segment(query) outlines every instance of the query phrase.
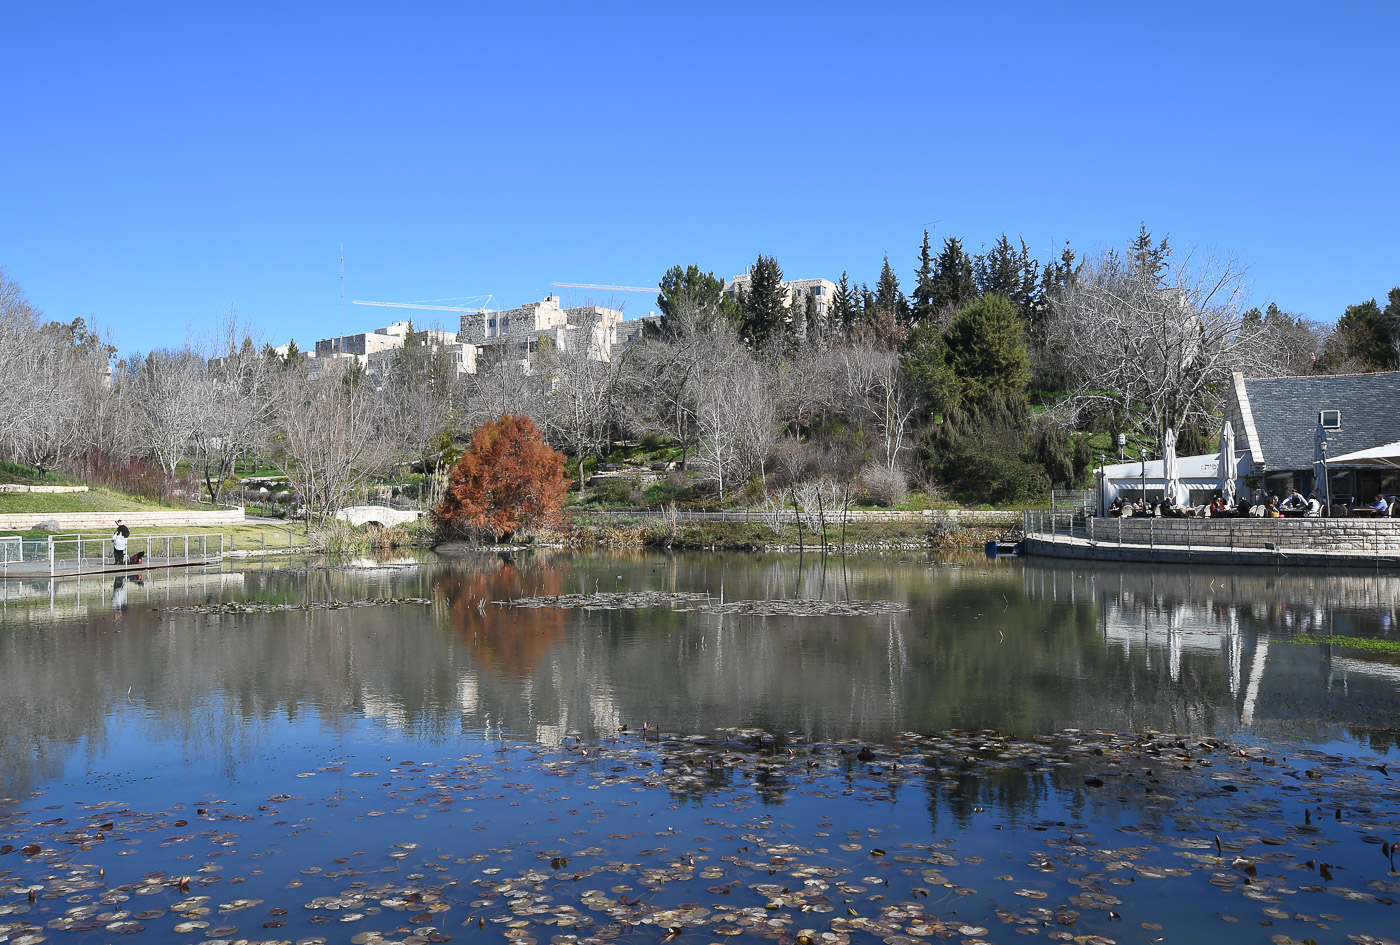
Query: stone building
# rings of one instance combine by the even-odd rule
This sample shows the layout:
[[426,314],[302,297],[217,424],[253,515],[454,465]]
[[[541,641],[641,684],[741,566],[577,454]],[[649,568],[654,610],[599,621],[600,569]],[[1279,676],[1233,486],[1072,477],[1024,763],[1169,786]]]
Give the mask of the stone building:
[[[1225,414],[1236,434],[1238,453],[1248,457],[1249,474],[1268,493],[1283,495],[1295,487],[1305,494],[1321,489],[1314,472],[1319,425],[1325,438],[1327,455],[1335,457],[1400,440],[1400,372],[1347,375],[1318,375],[1272,378],[1247,378],[1234,373],[1227,395]],[[1328,463],[1329,493],[1334,504],[1372,499],[1379,491],[1389,495],[1400,491],[1400,471]]]
[[[824,322],[828,316],[837,286],[829,280],[818,278],[786,281],[781,283],[786,295],[786,305],[790,310],[798,312],[805,310],[806,300],[809,296],[814,299],[819,320]],[[737,301],[741,294],[748,291],[751,280],[751,273],[746,273],[736,276],[724,286],[724,293]]]
[[[412,328],[412,322],[402,321],[372,331],[317,340],[313,351],[306,352],[309,373],[314,376],[330,361],[354,358],[366,371],[376,386],[382,385],[391,368],[396,352],[403,347]],[[474,373],[476,368],[476,349],[474,345],[461,343],[454,333],[432,329],[413,332],[425,343],[435,348],[444,348],[457,373]]]
[[[613,348],[617,344],[622,315],[620,311],[594,306],[562,309],[558,296],[552,296],[509,310],[475,312],[462,315],[457,340],[463,344],[476,346],[480,349],[503,349],[523,361],[528,369],[541,341],[546,340],[563,350],[572,350],[574,345],[585,344],[593,357],[602,361],[610,360]],[[478,357],[503,354],[501,350],[489,352],[480,350]]]
[[337,354],[350,354],[364,356],[402,346],[412,323],[405,321],[401,321],[373,331],[318,340],[315,344],[315,352],[318,357],[328,357]]

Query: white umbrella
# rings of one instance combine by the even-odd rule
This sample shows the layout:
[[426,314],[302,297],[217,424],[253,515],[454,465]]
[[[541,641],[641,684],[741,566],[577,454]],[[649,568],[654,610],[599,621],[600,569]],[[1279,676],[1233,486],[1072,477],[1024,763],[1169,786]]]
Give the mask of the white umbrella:
[[1327,482],[1327,465],[1326,458],[1327,436],[1326,430],[1320,421],[1315,432],[1313,471],[1314,475],[1314,490],[1325,507],[1330,506],[1329,484]]
[[1387,444],[1329,458],[1329,464],[1360,465],[1393,468],[1400,468],[1400,441]]
[[1235,482],[1238,460],[1235,447],[1235,438],[1231,422],[1226,420],[1222,429],[1220,443],[1220,458],[1218,466],[1219,485],[1226,507],[1233,510],[1236,502],[1236,486]]
[[1179,474],[1176,450],[1176,435],[1174,429],[1168,428],[1165,433],[1163,456],[1164,484],[1164,495],[1170,497],[1174,504],[1180,504],[1181,485],[1179,481]]

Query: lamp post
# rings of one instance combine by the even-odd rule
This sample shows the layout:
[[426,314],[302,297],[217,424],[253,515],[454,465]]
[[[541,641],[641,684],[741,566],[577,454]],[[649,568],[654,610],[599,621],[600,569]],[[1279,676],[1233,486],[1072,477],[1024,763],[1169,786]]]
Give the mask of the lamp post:
[[1145,448],[1140,448],[1142,492],[1141,498],[1145,512],[1148,507],[1146,496],[1146,479],[1145,470],[1146,452]]
[[1100,465],[1098,473],[1098,516],[1102,518],[1105,514],[1106,490],[1105,465],[1105,459],[1104,454],[1100,454]]
[[1126,442],[1126,435],[1121,432],[1117,434],[1117,442],[1120,452],[1120,463],[1124,462],[1124,449]]

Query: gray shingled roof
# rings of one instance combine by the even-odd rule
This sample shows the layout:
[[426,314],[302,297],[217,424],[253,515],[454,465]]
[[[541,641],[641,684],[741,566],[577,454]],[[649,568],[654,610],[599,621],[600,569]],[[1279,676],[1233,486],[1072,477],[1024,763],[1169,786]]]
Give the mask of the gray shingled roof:
[[1315,435],[1320,410],[1335,409],[1341,412],[1341,429],[1328,430],[1328,455],[1334,456],[1400,440],[1400,373],[1245,379],[1244,384],[1268,470],[1304,470],[1312,467]]

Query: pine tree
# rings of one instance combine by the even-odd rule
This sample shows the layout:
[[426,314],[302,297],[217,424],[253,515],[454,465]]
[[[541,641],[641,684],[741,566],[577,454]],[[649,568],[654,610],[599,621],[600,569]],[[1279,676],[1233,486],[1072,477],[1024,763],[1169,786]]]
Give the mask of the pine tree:
[[1145,223],[1140,223],[1140,233],[1129,246],[1131,271],[1136,278],[1154,286],[1161,285],[1162,273],[1167,267],[1172,254],[1169,245],[1169,237],[1165,237],[1154,246],[1150,232],[1146,228]]
[[1000,295],[986,295],[962,310],[949,326],[944,338],[947,344],[947,362],[962,384],[965,398],[974,403],[993,394],[1021,399],[1028,381],[1030,366],[1023,323],[1012,304]]
[[682,308],[688,308],[704,322],[713,323],[720,320],[728,320],[733,324],[739,324],[739,307],[733,299],[724,293],[724,281],[710,272],[703,272],[693,264],[683,268],[679,265],[672,266],[660,280],[656,306],[661,313],[660,334],[670,334],[673,323]]
[[832,301],[828,316],[834,332],[839,332],[842,339],[848,339],[857,320],[857,300],[855,292],[850,284],[847,272],[843,270]]
[[877,307],[875,294],[866,283],[862,283],[859,292],[859,319],[861,323],[870,322],[875,316]]
[[931,249],[929,231],[925,229],[919,255],[919,267],[916,272],[916,283],[912,295],[911,319],[915,325],[931,321],[936,313],[936,307],[934,301],[936,268]]
[[1039,274],[1039,262],[1031,257],[1025,242],[1021,239],[1019,250],[1015,249],[1004,232],[989,253],[978,255],[975,261],[975,277],[981,294],[999,294],[1013,303],[1024,318],[1029,321],[1033,309],[1038,304],[1039,288],[1037,281]]
[[959,307],[977,298],[977,291],[974,276],[972,259],[963,249],[958,238],[948,238],[936,261],[932,297],[934,311],[940,311],[948,306]]
[[907,299],[900,286],[898,278],[886,254],[884,259],[880,277],[876,289],[876,305],[898,324],[907,326],[909,319],[909,307]]
[[749,284],[740,301],[742,317],[741,332],[746,341],[754,348],[761,348],[775,340],[785,340],[788,333],[786,290],[783,285],[783,273],[775,258],[760,254],[750,274]]
[[1053,260],[1044,267],[1041,276],[1039,295],[1043,304],[1073,285],[1083,264],[1076,265],[1076,255],[1067,240],[1058,260]]

